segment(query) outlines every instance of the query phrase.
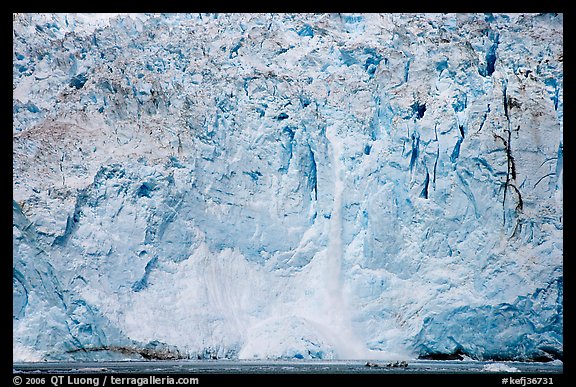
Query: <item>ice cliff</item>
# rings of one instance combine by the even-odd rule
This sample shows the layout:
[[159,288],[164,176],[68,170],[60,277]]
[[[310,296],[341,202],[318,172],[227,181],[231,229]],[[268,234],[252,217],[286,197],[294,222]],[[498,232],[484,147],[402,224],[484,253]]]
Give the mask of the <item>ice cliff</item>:
[[476,359],[546,360],[563,357],[563,14],[13,14],[13,360],[164,358],[399,358],[467,355]]

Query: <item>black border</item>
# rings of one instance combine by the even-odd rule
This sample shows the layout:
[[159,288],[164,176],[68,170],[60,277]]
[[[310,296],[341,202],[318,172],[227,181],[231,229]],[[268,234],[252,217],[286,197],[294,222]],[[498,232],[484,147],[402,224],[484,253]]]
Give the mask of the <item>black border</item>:
[[[116,2],[112,7],[108,6],[106,11],[125,12],[288,12],[302,13],[309,12],[447,12],[453,13],[492,12],[554,12],[563,13],[566,21],[564,25],[565,35],[576,36],[570,32],[573,28],[570,8],[565,4],[552,4],[527,1],[513,5],[507,2],[483,3],[460,2],[439,8],[437,2],[402,2],[396,1],[392,4],[372,0],[364,3],[350,3],[319,1],[295,4],[280,2],[270,2],[257,4],[231,3],[216,3],[209,5],[190,2],[183,3],[167,2],[140,2],[132,4],[125,2]],[[575,372],[572,367],[573,355],[573,334],[570,328],[573,326],[574,316],[572,279],[564,278],[564,361],[563,374],[490,373],[424,374],[394,373],[376,374],[157,374],[159,375],[198,377],[201,385],[227,383],[244,383],[268,385],[272,383],[300,383],[304,385],[315,385],[328,382],[347,383],[392,383],[397,386],[402,383],[434,384],[461,386],[471,382],[488,386],[495,385],[502,386],[502,378],[538,377],[543,378],[552,377],[555,385],[566,385],[569,379]],[[15,12],[66,12],[73,8],[78,12],[98,12],[94,7],[102,9],[102,3],[76,3],[72,6],[47,2],[35,4],[21,2],[9,4],[12,12],[6,13],[3,25],[6,29],[5,37],[9,34],[8,30],[12,24],[11,14]],[[570,163],[574,148],[571,143],[574,125],[570,111],[570,94],[573,84],[570,72],[564,75],[564,164],[563,173],[570,176],[572,169]],[[563,247],[564,255],[564,276],[571,277],[574,272],[571,268],[573,258],[571,242],[574,238],[571,213],[572,201],[569,195],[564,198],[563,226],[565,238]],[[13,385],[13,377],[18,376],[25,378],[31,375],[14,372],[12,364],[5,359],[0,380],[2,385]],[[10,294],[9,264],[11,260],[5,257],[6,267],[6,279],[0,282],[7,288],[3,294]],[[109,375],[131,377],[146,376],[151,374],[80,374],[87,377]],[[6,226],[11,216],[8,197],[3,202],[2,210],[6,213]],[[6,90],[10,90],[12,82],[8,83],[8,77],[12,70],[12,65],[6,60]],[[56,372],[34,376],[45,379],[45,385],[50,385],[50,376],[63,375]],[[5,351],[11,347],[13,333],[7,338],[3,337]],[[564,45],[564,56],[572,64],[570,52]],[[7,44],[7,58],[12,58],[12,46]],[[6,104],[6,117],[11,116],[10,107]],[[14,182],[11,174],[5,181]],[[571,184],[572,179],[568,177],[563,180]],[[2,358],[13,358],[11,354]],[[6,305],[11,301],[7,300],[2,305]],[[11,235],[7,229],[5,235]]]
[[[492,374],[381,374],[376,375],[356,374],[344,374],[340,375],[328,374],[217,374],[153,374],[160,378],[167,376],[174,379],[181,377],[198,378],[197,386],[215,385],[270,386],[276,384],[292,384],[300,386],[320,386],[332,383],[336,385],[349,386],[357,383],[378,386],[398,386],[404,384],[420,386],[438,385],[445,386],[469,386],[472,381],[474,385],[489,386],[510,386],[510,378],[517,380],[524,378],[548,379],[553,382],[550,386],[562,386],[567,385],[567,376],[560,374],[544,374],[494,373]],[[19,374],[11,375],[12,380],[19,377],[23,380],[22,386],[26,385],[25,381],[30,378],[39,379],[44,379],[44,383],[39,385],[52,386],[50,378],[63,376],[64,383],[59,386],[71,386],[76,385],[65,382],[68,377],[74,378],[79,377],[100,379],[98,385],[102,387],[105,376],[101,374],[69,374],[55,373],[53,374]],[[107,381],[106,386],[121,386],[121,384],[111,384],[111,377],[143,378],[149,378],[149,374],[106,374]],[[192,386],[192,384],[179,384],[179,386]],[[535,386],[537,383],[529,384],[524,386]],[[155,384],[159,386],[166,386],[170,384]],[[507,383],[503,383],[502,379],[507,379]],[[154,386],[149,384],[143,384],[143,386]],[[520,383],[515,386],[522,386],[521,381]],[[18,385],[13,383],[7,385]]]

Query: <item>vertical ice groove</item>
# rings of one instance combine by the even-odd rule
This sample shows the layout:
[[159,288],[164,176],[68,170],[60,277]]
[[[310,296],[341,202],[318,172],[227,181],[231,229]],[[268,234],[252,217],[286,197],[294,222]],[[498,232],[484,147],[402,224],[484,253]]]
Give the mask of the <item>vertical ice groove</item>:
[[458,158],[460,154],[460,150],[461,144],[463,140],[463,137],[459,137],[453,149],[453,151],[450,157],[450,160],[453,162],[451,163],[455,163]]
[[490,76],[494,73],[495,69],[495,63],[497,59],[496,51],[498,47],[499,43],[499,33],[493,33],[494,37],[493,37],[491,46],[487,51],[485,57],[486,65],[485,70],[483,75]]
[[314,194],[314,200],[318,201],[318,193],[317,170],[317,165],[314,152],[311,148],[312,147],[308,146],[310,158],[310,169],[308,178],[309,180],[309,188]]
[[410,66],[411,62],[411,58],[407,58],[409,59],[406,62],[404,72],[404,82],[408,82],[409,78]]
[[426,176],[423,183],[423,187],[421,191],[420,196],[421,198],[428,199],[429,191],[429,173],[427,169],[426,170]]
[[474,193],[473,193],[469,183],[466,180],[460,171],[458,172],[457,173],[458,177],[461,183],[461,188],[473,206],[476,218],[480,218],[480,213],[476,199]]
[[486,121],[487,117],[490,112],[490,104],[487,105],[487,110],[484,114],[481,121],[479,128],[477,131],[478,132],[480,132],[482,129]]
[[25,285],[25,279],[23,275],[15,267],[13,270],[13,316],[16,320],[24,316],[26,307],[28,304],[28,290]]
[[420,141],[420,135],[416,130],[412,133],[411,137],[412,141],[411,153],[410,164],[410,171],[412,171],[418,159],[419,153],[420,147],[419,149]]
[[555,188],[557,189],[561,184],[562,175],[563,169],[563,144],[564,143],[560,142],[557,153],[557,161],[555,170],[556,180],[556,184]]

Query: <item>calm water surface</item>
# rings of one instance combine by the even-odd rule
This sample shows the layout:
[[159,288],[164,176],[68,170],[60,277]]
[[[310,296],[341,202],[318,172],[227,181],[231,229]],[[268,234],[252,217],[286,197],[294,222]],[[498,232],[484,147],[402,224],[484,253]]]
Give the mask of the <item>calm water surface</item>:
[[351,374],[406,373],[410,374],[449,373],[501,373],[516,375],[523,373],[538,374],[563,374],[563,363],[492,362],[470,361],[442,361],[414,360],[408,361],[408,367],[387,367],[388,362],[375,362],[378,367],[368,367],[365,361],[247,361],[216,360],[212,361],[200,361],[180,360],[178,361],[157,361],[85,362],[81,363],[63,362],[15,363],[13,369],[15,373],[120,373],[181,374],[333,374]]

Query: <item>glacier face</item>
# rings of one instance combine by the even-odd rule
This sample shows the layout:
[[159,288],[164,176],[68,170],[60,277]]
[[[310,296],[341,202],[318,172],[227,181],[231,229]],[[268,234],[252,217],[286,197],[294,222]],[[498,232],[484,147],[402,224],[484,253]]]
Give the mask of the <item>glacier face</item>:
[[460,353],[478,359],[530,359],[561,358],[563,353],[563,195],[563,14],[97,14],[14,14],[13,27],[13,359],[107,359],[172,356],[196,358],[394,358]]

